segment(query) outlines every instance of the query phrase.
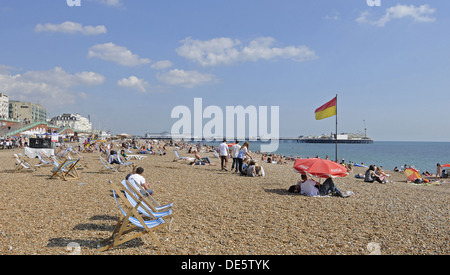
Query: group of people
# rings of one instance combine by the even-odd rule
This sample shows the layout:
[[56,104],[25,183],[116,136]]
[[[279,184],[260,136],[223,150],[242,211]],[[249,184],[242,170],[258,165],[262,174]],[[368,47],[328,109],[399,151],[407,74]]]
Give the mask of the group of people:
[[223,139],[223,142],[219,146],[219,155],[221,162],[221,170],[228,171],[228,161],[231,157],[232,161],[231,171],[234,169],[234,173],[239,173],[240,175],[255,176],[265,176],[265,173],[263,167],[256,163],[253,157],[250,153],[249,148],[249,142],[247,141],[241,146],[238,140],[230,148],[227,143],[226,139]]
[[381,166],[375,167],[375,165],[370,165],[369,167],[364,174],[360,173],[356,174],[354,178],[364,179],[364,182],[368,182],[372,183],[376,181],[377,182],[382,183],[384,184],[389,182],[388,179],[389,175],[385,173]]

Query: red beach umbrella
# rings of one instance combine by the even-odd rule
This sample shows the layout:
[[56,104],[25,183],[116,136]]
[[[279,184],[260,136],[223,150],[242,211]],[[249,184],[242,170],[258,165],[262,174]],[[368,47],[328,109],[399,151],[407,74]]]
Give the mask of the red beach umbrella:
[[404,172],[408,180],[413,181],[417,180],[415,179],[420,179],[421,177],[420,172],[412,168],[408,168],[404,170],[406,171]]
[[332,177],[332,178],[339,177],[344,177],[348,175],[347,169],[342,165],[332,161],[318,158],[312,158],[308,159],[297,159],[294,164],[294,170],[299,173],[321,178],[325,178]]
[[450,164],[446,164],[442,165],[442,167],[449,168],[450,168]]

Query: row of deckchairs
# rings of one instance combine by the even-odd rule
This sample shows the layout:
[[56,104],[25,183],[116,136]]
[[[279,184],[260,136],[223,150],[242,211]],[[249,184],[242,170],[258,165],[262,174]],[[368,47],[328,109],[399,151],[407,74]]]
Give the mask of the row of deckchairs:
[[119,219],[110,238],[103,241],[100,247],[96,251],[105,251],[147,234],[151,237],[160,248],[161,244],[155,232],[156,230],[165,227],[169,232],[173,217],[172,207],[173,203],[161,206],[151,195],[147,196],[143,195],[143,189],[131,179],[125,180],[119,183],[114,183],[110,181],[114,198],[117,204],[121,214]]
[[36,153],[40,161],[38,164],[32,165],[24,158],[22,154],[14,154],[16,161],[16,167],[14,173],[22,170],[27,170],[34,171],[36,167],[47,166],[53,166],[51,173],[50,179],[57,177],[64,180],[73,179],[79,179],[79,175],[77,171],[76,166],[81,159],[66,159],[60,163],[58,161],[56,158],[51,159],[46,157],[39,153]]

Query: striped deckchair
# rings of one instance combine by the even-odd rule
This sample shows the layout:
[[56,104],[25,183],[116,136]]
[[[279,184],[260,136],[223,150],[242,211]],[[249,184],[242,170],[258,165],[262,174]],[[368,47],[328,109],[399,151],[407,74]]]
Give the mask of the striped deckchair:
[[38,158],[40,162],[34,166],[37,166],[35,167],[49,166],[53,166],[53,160],[49,158],[40,152],[38,151],[36,151],[36,155]]
[[54,164],[55,167],[52,170],[52,174],[49,179],[55,178],[53,177],[57,176],[64,180],[71,179],[79,179],[79,177],[78,173],[76,169],[76,166],[79,161],[79,159],[66,159],[63,163],[59,164],[55,159]]
[[150,209],[155,212],[162,212],[172,208],[173,207],[173,203],[168,204],[166,205],[162,205],[153,198],[153,196],[149,195],[144,197],[142,192],[140,192],[141,190],[145,192],[146,192],[144,189],[131,178],[129,178],[128,181],[122,182],[122,184],[126,184],[124,186],[139,197],[139,199],[145,200],[149,206]]
[[103,167],[101,171],[101,172],[105,171],[109,171],[120,172],[116,168],[112,166],[104,160],[102,156],[99,157],[101,162],[102,163]]
[[154,203],[145,196],[129,182],[127,180],[123,180],[121,183],[123,187],[131,191],[125,193],[126,197],[131,205],[135,206],[137,203],[137,201],[142,201],[142,206],[137,207],[140,213],[149,217],[163,218],[166,222],[168,218],[172,219],[172,209],[173,203],[168,205],[162,206],[153,206]]
[[[127,194],[132,195],[130,191],[122,186],[110,182],[113,189],[113,196],[120,210],[121,215],[116,225],[111,237],[102,242],[102,246],[106,241],[110,243],[97,249],[97,251],[105,251],[118,246],[124,243],[140,237],[148,233],[160,248],[161,244],[155,232],[153,231],[167,225],[162,218],[151,217],[148,221],[149,216],[144,216],[138,212],[138,208],[142,205],[142,201],[139,201],[133,206],[125,196],[124,193]],[[119,196],[121,204],[117,199]],[[129,235],[131,233],[135,234]]]
[[16,166],[14,172],[17,172],[21,170],[26,169],[33,171],[35,170],[31,164],[30,164],[21,157],[20,158],[17,154],[13,154],[16,160]]

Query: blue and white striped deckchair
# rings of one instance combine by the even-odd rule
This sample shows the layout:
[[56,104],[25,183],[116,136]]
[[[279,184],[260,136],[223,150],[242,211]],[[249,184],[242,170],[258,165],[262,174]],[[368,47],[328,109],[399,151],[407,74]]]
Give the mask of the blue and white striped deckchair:
[[104,160],[102,156],[99,157],[101,162],[103,166],[102,170],[100,171],[104,171],[106,168],[106,171],[110,171],[119,172],[116,168],[111,166]]
[[[110,244],[103,247],[98,248],[97,251],[105,251],[146,234],[150,234],[150,235],[158,246],[162,246],[154,231],[163,226],[167,225],[162,218],[154,218],[150,220],[145,220],[137,210],[141,203],[141,202],[136,203],[134,206],[125,198],[122,192],[130,192],[125,188],[121,187],[110,182],[112,186],[114,198],[121,212],[121,216],[116,225],[111,237],[104,241],[113,241]],[[118,196],[120,198],[124,206],[122,209],[121,205],[117,199]],[[139,231],[138,232],[128,236],[126,235],[135,231]]]
[[175,151],[174,149],[174,152],[176,156],[179,160],[185,160],[189,158],[187,157],[181,157],[176,149]]
[[140,198],[146,199],[148,198],[150,206],[151,206],[153,211],[156,212],[162,212],[172,208],[173,207],[173,203],[162,205],[153,198],[153,196],[148,195],[150,196],[143,197],[141,192],[137,192],[141,190],[146,191],[141,187],[131,178],[129,178],[127,183],[126,181],[126,187],[133,192],[137,193]]
[[36,155],[40,161],[39,163],[35,165],[36,167],[47,166],[53,166],[53,160],[49,159],[46,156],[45,159],[41,152],[37,151],[36,150]]
[[76,169],[76,166],[79,161],[79,159],[68,159],[63,162],[63,163],[59,164],[55,159],[54,163],[54,167],[51,172],[53,173],[50,178],[50,179],[56,176],[60,177],[64,180],[71,179],[79,179],[79,177],[78,173]]
[[129,190],[131,192],[126,192],[125,194],[131,205],[135,206],[138,203],[135,201],[142,201],[142,206],[138,206],[138,211],[143,214],[149,217],[153,217],[160,218],[158,217],[167,218],[172,218],[172,209],[173,203],[162,207],[156,207],[152,205],[152,202],[148,201],[147,198],[142,195],[139,191],[131,182],[129,185],[125,179],[121,183],[123,187]]
[[120,154],[115,155],[117,156],[117,160],[119,161],[120,165],[129,166],[135,164],[132,162],[124,162],[121,157]]
[[16,167],[14,171],[15,172],[25,169],[28,169],[33,171],[35,170],[32,165],[27,162],[22,158],[17,155],[18,154],[13,154],[15,158],[17,163],[16,162]]

